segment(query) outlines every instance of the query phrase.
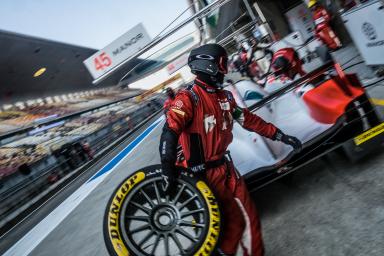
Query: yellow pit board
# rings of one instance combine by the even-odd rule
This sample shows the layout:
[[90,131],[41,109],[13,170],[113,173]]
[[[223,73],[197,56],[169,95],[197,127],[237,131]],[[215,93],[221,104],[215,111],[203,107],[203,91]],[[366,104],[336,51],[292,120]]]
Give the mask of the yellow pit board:
[[357,146],[380,134],[384,132],[384,123],[381,123],[381,124],[370,129],[359,135],[354,138],[354,142]]

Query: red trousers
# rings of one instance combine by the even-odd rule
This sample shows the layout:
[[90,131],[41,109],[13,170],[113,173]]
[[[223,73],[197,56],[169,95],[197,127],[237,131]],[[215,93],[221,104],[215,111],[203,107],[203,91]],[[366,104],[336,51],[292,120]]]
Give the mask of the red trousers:
[[207,183],[215,194],[219,202],[223,217],[223,230],[221,240],[219,247],[223,253],[229,255],[260,256],[264,254],[264,250],[261,232],[261,225],[255,205],[250,196],[243,178],[238,173],[232,163],[228,163],[219,167],[208,170],[206,174]]

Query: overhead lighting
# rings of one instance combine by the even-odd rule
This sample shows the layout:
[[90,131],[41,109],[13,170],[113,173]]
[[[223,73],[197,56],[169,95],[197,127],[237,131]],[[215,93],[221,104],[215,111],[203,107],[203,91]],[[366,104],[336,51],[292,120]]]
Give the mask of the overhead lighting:
[[41,68],[34,73],[33,77],[38,77],[42,75],[46,70],[46,68],[44,67],[42,68]]

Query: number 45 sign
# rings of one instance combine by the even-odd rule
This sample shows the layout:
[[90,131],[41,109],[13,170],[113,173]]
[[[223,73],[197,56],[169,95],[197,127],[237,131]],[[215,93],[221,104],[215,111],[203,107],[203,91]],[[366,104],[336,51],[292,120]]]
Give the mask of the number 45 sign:
[[142,24],[140,23],[108,45],[84,61],[84,63],[94,79],[98,78],[119,64],[127,59],[148,44],[151,40],[148,34]]
[[111,58],[104,52],[94,58],[94,68],[97,70],[103,70],[108,67],[111,66],[112,62]]

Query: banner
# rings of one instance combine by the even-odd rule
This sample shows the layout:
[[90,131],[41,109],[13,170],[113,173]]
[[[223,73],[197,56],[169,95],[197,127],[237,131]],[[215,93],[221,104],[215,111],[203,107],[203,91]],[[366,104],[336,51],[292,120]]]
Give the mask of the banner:
[[143,25],[140,22],[139,24],[96,53],[94,54],[83,62],[94,79],[98,78],[137,52],[152,41],[148,34]]

